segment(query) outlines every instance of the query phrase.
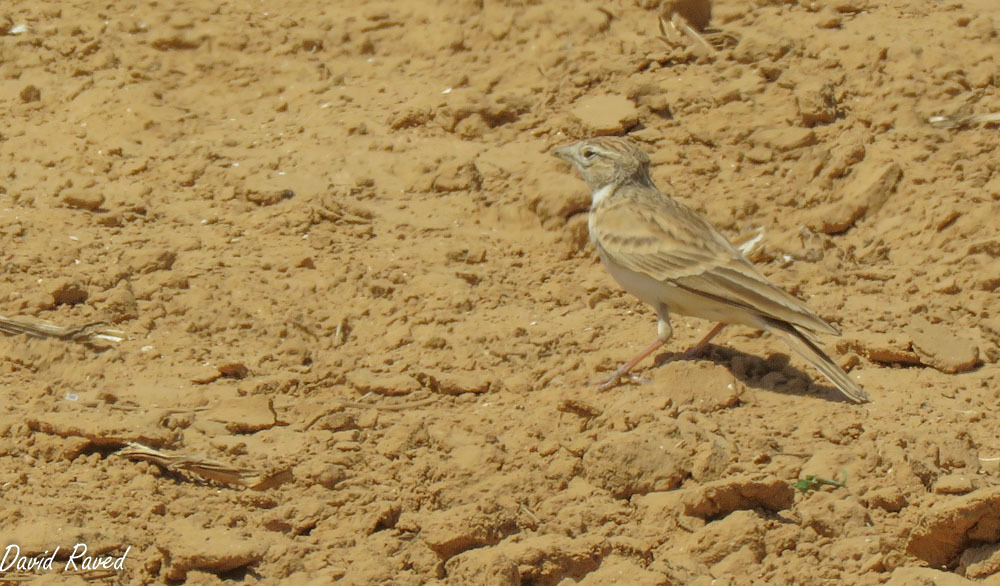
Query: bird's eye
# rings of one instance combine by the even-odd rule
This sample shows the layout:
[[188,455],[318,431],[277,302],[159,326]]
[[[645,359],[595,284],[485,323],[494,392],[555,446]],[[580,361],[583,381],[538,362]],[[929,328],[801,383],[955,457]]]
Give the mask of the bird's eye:
[[597,154],[595,150],[589,148],[582,150],[582,155],[585,159],[590,160],[594,158]]

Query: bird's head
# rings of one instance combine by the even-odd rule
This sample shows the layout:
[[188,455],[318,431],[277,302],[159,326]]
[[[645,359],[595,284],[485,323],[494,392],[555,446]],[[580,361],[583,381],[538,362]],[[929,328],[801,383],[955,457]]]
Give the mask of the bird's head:
[[652,185],[649,173],[650,158],[632,139],[621,137],[596,137],[554,149],[553,153],[574,165],[579,171],[590,187],[595,191],[609,185],[632,181]]

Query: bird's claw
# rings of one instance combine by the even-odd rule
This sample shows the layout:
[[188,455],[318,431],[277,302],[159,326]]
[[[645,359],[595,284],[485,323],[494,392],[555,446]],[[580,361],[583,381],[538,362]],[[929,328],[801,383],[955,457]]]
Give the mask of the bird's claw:
[[627,375],[630,382],[640,384],[644,384],[652,382],[652,379],[633,374],[624,373],[619,370],[607,378],[598,380],[591,383],[591,386],[596,387],[598,391],[605,391],[619,384],[622,378]]

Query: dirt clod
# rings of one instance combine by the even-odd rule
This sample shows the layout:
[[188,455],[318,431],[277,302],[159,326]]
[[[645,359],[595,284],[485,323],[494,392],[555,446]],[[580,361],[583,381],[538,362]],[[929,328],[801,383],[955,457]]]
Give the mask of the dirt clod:
[[[888,0],[627,0],[622,2],[382,0],[359,2],[120,2],[4,2],[0,22],[0,410],[1,551],[16,543],[32,557],[85,542],[92,553],[129,557],[111,575],[0,571],[0,582],[351,584],[916,584],[998,580],[1000,453],[1000,195],[996,0]],[[657,312],[621,290],[599,261],[587,229],[592,192],[552,149],[595,134],[633,137],[648,153],[656,186],[702,214],[726,236],[752,243],[755,268],[842,332],[815,341],[872,396],[868,405],[842,403],[821,375],[772,336],[731,324],[695,357],[684,354],[715,325],[672,313],[673,338],[612,389],[593,387],[655,339]],[[705,260],[696,252],[676,262],[697,272]],[[637,232],[634,246],[660,246]]]

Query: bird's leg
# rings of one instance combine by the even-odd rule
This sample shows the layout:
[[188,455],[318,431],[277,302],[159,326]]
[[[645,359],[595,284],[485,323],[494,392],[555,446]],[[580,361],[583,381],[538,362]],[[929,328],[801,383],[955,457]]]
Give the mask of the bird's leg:
[[599,390],[603,391],[616,385],[622,377],[626,376],[641,361],[661,347],[669,340],[672,335],[672,328],[669,321],[669,314],[666,305],[662,304],[658,307],[658,338],[649,346],[617,370],[609,377],[593,383]]
[[722,331],[726,324],[721,322],[714,326],[714,328],[701,340],[687,351],[684,356],[686,360],[698,356],[715,336]]
[[663,340],[658,339],[649,346],[617,370],[609,377],[593,383],[601,391],[606,390],[616,385],[622,377],[626,376],[636,365],[659,348],[665,343]]

